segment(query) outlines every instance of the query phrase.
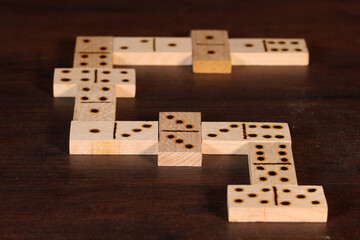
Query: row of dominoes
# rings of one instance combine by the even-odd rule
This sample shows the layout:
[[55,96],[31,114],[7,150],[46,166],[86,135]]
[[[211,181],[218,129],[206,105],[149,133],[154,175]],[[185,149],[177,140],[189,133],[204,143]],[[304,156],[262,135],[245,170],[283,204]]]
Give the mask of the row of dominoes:
[[223,122],[201,122],[200,113],[162,112],[159,116],[159,121],[73,121],[71,125],[70,144],[70,154],[129,154],[152,155],[158,154],[158,166],[202,166],[202,154],[219,154],[248,155],[250,178],[250,185],[228,185],[228,207],[229,221],[234,222],[327,222],[327,205],[325,196],[321,186],[298,186],[291,146],[290,132],[287,123]]
[[74,67],[83,67],[108,68],[114,65],[193,65],[193,69],[194,73],[231,73],[231,65],[281,65],[285,66],[308,65],[309,61],[309,56],[306,44],[304,39],[275,39],[271,38],[261,39],[253,39],[243,38],[229,39],[227,31],[219,30],[193,30],[190,37],[91,37],[87,36],[77,37],[74,59]]

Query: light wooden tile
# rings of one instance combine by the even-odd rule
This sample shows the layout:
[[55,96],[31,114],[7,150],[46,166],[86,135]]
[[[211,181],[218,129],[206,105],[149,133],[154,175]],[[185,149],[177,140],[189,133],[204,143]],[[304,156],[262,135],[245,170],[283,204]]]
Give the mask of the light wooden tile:
[[155,39],[155,49],[153,62],[150,64],[155,65],[175,65],[173,66],[180,65],[192,65],[192,49],[191,38],[181,37],[159,37]]
[[243,129],[243,122],[202,122],[202,150],[203,154],[248,154],[248,142],[244,140]]
[[112,68],[113,64],[112,53],[107,54],[103,53],[75,53],[74,56],[74,60],[73,67],[76,68]]
[[153,37],[115,37],[114,40],[113,50],[114,48],[113,57],[113,61],[114,65],[150,65],[154,57],[155,46]]
[[216,45],[212,46],[206,45],[199,45],[194,49],[193,56],[193,73],[231,73],[231,60],[228,46],[220,46]]
[[165,130],[178,131],[197,131],[201,132],[201,113],[199,112],[160,112],[159,115],[159,130],[161,131]]
[[122,154],[147,155],[154,155],[158,154],[158,121],[117,121],[116,134],[115,138],[116,142],[120,142],[122,144],[118,144],[118,151]]
[[192,30],[191,32],[193,55],[193,73],[231,73],[231,61],[230,50],[227,31],[217,30]]
[[229,39],[231,54],[232,65],[262,65],[285,66],[303,66],[309,64],[309,53],[304,39],[273,39]]
[[116,103],[114,102],[100,103],[83,103],[79,101],[75,101],[74,113],[73,120],[80,121],[114,121],[116,117]]
[[228,220],[231,222],[327,222],[327,217],[328,209],[324,192],[321,186],[280,186],[276,185],[272,186],[246,185],[228,185]]
[[121,98],[126,98],[135,97],[136,91],[136,82],[135,71],[134,69],[122,68],[113,68],[109,69],[100,69],[97,71],[98,75],[98,82],[101,83],[106,84],[115,85],[116,91],[116,97]]
[[114,43],[114,65],[119,65],[191,65],[192,59],[192,53],[191,40],[190,38],[174,37],[169,38],[165,37],[152,38],[146,37],[116,37]]
[[136,121],[72,121],[70,135],[70,154],[116,154],[125,155],[129,154],[136,155],[155,155],[158,151],[158,122]]
[[246,122],[245,125],[245,135],[244,137],[247,141],[252,142],[272,142],[276,141],[281,142],[291,142],[291,138],[289,128],[287,123],[281,123],[261,122]]
[[69,150],[70,154],[108,154],[112,152],[116,152],[116,146],[114,146],[114,131],[115,121],[71,121],[70,135]]
[[201,132],[167,132],[159,131],[159,143],[158,162],[158,166],[192,166],[190,167],[198,166],[198,167],[202,165],[201,140]]
[[135,97],[136,91],[136,83],[135,70],[126,68],[103,68],[99,69],[95,68],[56,68],[54,72],[54,80],[53,89],[54,97],[75,97],[77,93],[76,89],[78,84],[87,83],[94,83],[106,85],[114,85],[115,87],[116,97],[121,98],[126,98]]
[[214,45],[221,45],[228,44],[228,32],[225,30],[192,30],[191,33],[191,37],[194,44]]
[[111,102],[115,103],[116,101],[115,91],[115,87],[116,86],[107,84],[101,83],[81,83],[77,85],[77,92],[75,101],[77,101],[81,103],[104,103]]
[[297,185],[297,180],[291,144],[287,142],[273,142],[269,143],[250,143],[249,146],[248,161],[249,159],[250,182],[251,184],[274,185]]
[[111,53],[113,50],[113,37],[111,36],[78,36],[76,39],[76,45],[75,52],[80,53]]
[[75,97],[77,90],[77,84],[84,83],[93,83],[95,79],[95,69],[91,68],[55,68],[54,72],[53,85],[53,93],[54,97]]

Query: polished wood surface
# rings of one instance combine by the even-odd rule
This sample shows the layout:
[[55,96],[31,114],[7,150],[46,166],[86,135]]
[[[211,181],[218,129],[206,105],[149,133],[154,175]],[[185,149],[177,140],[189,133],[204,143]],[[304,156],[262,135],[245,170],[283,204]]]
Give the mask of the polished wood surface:
[[[176,1],[18,1],[2,0],[0,11],[1,44],[0,91],[0,239],[356,239],[360,238],[359,223],[360,207],[359,194],[360,118],[359,1],[253,1]],[[150,36],[188,36],[191,29],[228,29],[230,38],[243,37],[306,38],[310,53],[310,67],[234,67],[230,75],[194,75],[190,67],[137,67],[137,98],[117,100],[117,120],[143,120],[156,121],[160,111],[200,111],[203,121],[257,121],[288,122],[291,130],[297,177],[300,185],[323,185],[328,202],[329,216],[328,224],[227,223],[226,190],[228,184],[249,184],[249,176],[246,156],[204,155],[202,168],[157,167],[157,156],[69,156],[68,151],[70,122],[73,116],[74,98],[52,98],[52,80],[54,67],[71,67],[76,35]]]

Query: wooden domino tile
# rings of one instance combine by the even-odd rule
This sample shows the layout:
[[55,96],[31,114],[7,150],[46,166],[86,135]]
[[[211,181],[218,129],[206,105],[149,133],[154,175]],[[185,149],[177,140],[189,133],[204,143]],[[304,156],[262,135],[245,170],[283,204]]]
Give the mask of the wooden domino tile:
[[113,50],[113,37],[97,37],[83,36],[79,36],[76,40],[76,44],[74,57],[74,61],[73,68],[87,68],[91,67],[102,68],[108,68],[113,66],[113,58],[112,54]]
[[272,142],[270,143],[250,143],[249,146],[248,161],[250,176],[250,183],[254,185],[256,184],[269,185],[297,185],[297,179],[295,169],[294,161],[290,143],[284,142]]
[[95,69],[91,68],[84,69],[80,68],[55,68],[54,72],[53,85],[53,93],[54,97],[75,97],[77,92],[77,84],[84,83],[93,83],[95,79]]
[[116,68],[117,69],[114,68],[110,69],[99,69],[97,72],[97,80],[99,83],[115,85],[116,93],[116,97],[121,98],[131,98],[135,97],[136,91],[136,82],[135,71],[134,69]]
[[241,122],[202,122],[202,150],[203,154],[236,154],[234,155],[243,154],[248,154],[248,142],[244,138],[244,131],[243,126],[245,125]]
[[178,131],[201,132],[201,113],[199,112],[163,112],[159,113],[159,130],[162,131]]
[[275,185],[271,186],[251,185],[228,185],[228,192],[227,200],[228,206],[228,220],[231,222],[326,222],[328,210],[327,204],[323,189],[321,186],[297,186]]
[[77,101],[75,103],[74,111],[73,120],[80,121],[114,121],[116,117],[116,103],[112,102],[100,103],[84,103]]
[[231,73],[231,61],[230,50],[227,31],[217,30],[192,30],[191,32],[193,55],[193,73]]
[[158,166],[202,166],[202,158],[201,143],[202,139],[201,132],[201,114],[198,112],[161,112],[159,115],[159,143]]
[[173,37],[169,38],[163,37],[152,38],[132,37],[119,37],[114,39],[114,64],[117,65],[169,65],[191,65],[192,61],[192,54],[191,39],[184,37]]
[[80,53],[111,53],[113,50],[113,37],[109,36],[78,36],[76,39],[76,43],[75,52]]
[[110,86],[103,84],[86,83],[82,83],[77,85],[77,94],[75,99],[74,114],[73,120],[82,121],[108,121],[115,120],[116,114],[116,103],[115,90],[114,86]]
[[115,90],[115,86],[101,83],[81,83],[77,85],[77,93],[76,95],[75,102],[84,103],[108,103],[110,102],[115,103],[116,101]]
[[113,55],[113,65],[151,65],[152,60],[154,56],[154,38],[152,37],[114,37],[113,50],[114,48]]
[[284,66],[303,66],[309,64],[309,55],[305,40],[303,39],[247,39],[229,39],[231,53],[231,57],[232,65],[261,65]]
[[201,132],[178,132],[180,131],[168,132],[160,131],[159,136],[158,166],[189,166],[198,167],[202,165],[201,139]]
[[70,133],[70,154],[115,154],[126,155],[130,154],[143,155],[154,155],[158,153],[158,123],[153,121],[72,121]]
[[244,137],[246,141],[251,142],[272,142],[276,141],[281,142],[286,142],[291,143],[291,140],[290,131],[287,123],[282,123],[260,122],[246,122],[243,127],[244,131]]
[[74,62],[73,67],[76,68],[90,68],[88,67],[95,68],[110,68],[113,66],[112,59],[112,54],[98,53],[75,53],[74,56]]
[[192,47],[191,38],[181,37],[158,37],[154,39],[155,43],[155,58],[153,64],[156,65],[175,65],[184,66],[192,64]]
[[135,69],[116,68],[118,69],[110,68],[104,68],[100,69],[94,68],[56,68],[54,72],[54,78],[53,91],[54,97],[75,97],[77,92],[77,85],[85,83],[94,83],[111,86],[115,86],[115,94],[117,98],[126,98],[135,97],[136,91],[136,86]]

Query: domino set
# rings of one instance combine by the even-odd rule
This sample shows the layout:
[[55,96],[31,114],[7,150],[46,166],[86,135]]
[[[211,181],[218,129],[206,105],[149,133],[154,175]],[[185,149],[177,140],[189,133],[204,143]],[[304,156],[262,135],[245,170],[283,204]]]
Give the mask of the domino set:
[[56,68],[54,72],[54,97],[75,97],[73,120],[71,124],[69,150],[70,154],[106,154],[139,155],[158,155],[158,166],[183,166],[200,167],[202,163],[202,154],[217,154],[248,155],[250,178],[250,185],[229,185],[227,190],[228,220],[232,222],[326,222],[328,209],[324,192],[321,186],[298,186],[291,146],[291,136],[287,123],[241,122],[202,122],[200,112],[160,112],[158,121],[116,121],[116,98],[135,98],[136,87],[135,70],[127,68],[115,68],[115,65],[193,65],[193,73],[230,73],[232,65],[308,65],[309,57],[305,41],[301,39],[228,39],[227,31],[215,30],[193,30],[190,38],[182,37],[175,38],[155,37],[77,37],[73,68]]

